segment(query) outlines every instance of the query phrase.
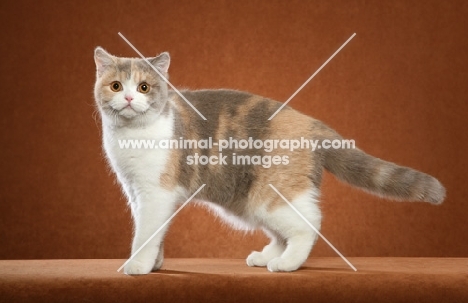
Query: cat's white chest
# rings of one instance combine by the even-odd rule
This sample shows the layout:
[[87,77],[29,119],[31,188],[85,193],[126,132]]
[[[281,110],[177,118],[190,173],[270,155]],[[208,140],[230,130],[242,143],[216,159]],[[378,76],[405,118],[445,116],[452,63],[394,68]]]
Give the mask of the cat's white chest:
[[169,158],[170,150],[166,149],[157,148],[159,141],[171,139],[173,135],[174,123],[172,114],[164,117],[160,117],[152,124],[137,128],[133,127],[132,128],[124,127],[113,129],[104,127],[103,136],[104,149],[113,168],[121,182],[127,183],[141,182],[141,180],[152,180],[152,182],[157,182],[161,173],[164,169]]

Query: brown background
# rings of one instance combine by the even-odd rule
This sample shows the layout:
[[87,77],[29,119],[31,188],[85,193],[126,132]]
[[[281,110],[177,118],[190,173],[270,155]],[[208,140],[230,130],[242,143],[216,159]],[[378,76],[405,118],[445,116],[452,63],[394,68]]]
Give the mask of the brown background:
[[[168,50],[172,55],[171,80],[177,87],[198,88],[234,88],[284,101],[345,41],[356,31],[357,35],[291,102],[290,106],[326,122],[347,137],[355,139],[360,147],[373,155],[422,170],[435,176],[448,188],[448,198],[442,206],[391,202],[371,196],[340,183],[327,173],[323,186],[322,208],[324,213],[323,233],[345,256],[421,256],[468,257],[467,201],[468,192],[465,179],[468,172],[466,127],[468,63],[468,4],[464,1],[280,1],[16,1],[3,1],[0,5],[1,94],[0,131],[1,152],[0,195],[0,259],[38,258],[124,258],[128,256],[131,236],[131,219],[122,195],[103,159],[100,140],[100,123],[95,111],[92,92],[95,75],[93,49],[99,45],[116,55],[137,56],[116,33],[121,32],[148,57]],[[260,234],[241,234],[223,226],[203,209],[188,206],[174,221],[166,242],[166,252],[169,257],[220,257],[244,258],[252,249],[260,249],[267,240]],[[334,256],[333,252],[320,240],[310,256]]]

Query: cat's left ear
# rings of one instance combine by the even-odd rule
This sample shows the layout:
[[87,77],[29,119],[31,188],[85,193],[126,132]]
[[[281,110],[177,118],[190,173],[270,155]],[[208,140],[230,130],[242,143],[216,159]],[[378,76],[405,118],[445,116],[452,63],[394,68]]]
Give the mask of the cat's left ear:
[[108,67],[113,65],[115,63],[113,59],[113,56],[106,52],[103,48],[99,47],[98,46],[95,50],[94,55],[95,62],[98,75],[101,76]]
[[155,67],[161,72],[166,74],[168,71],[168,70],[170,63],[170,56],[168,52],[164,52],[162,53],[156,57],[149,60],[151,64]]

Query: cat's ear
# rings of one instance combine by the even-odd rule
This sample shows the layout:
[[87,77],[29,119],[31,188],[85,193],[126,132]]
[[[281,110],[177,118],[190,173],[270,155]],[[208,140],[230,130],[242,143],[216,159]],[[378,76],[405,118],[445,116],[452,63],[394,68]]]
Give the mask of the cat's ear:
[[108,67],[114,65],[115,63],[113,59],[113,56],[106,52],[103,48],[99,47],[98,46],[95,50],[94,54],[94,58],[98,75],[101,76]]
[[152,58],[149,60],[151,64],[155,67],[161,72],[166,74],[168,71],[168,70],[170,63],[170,56],[168,52],[164,52],[162,53],[156,57]]

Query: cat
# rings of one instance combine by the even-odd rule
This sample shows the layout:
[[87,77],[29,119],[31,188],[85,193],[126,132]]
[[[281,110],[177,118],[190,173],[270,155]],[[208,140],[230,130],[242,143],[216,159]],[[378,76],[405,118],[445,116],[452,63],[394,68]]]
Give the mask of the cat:
[[[270,120],[271,116],[281,107],[282,103],[248,93],[232,90],[186,90],[180,92],[206,119],[202,118],[176,91],[169,89],[167,83],[143,59],[115,57],[100,47],[95,49],[96,79],[94,93],[97,107],[101,115],[103,145],[108,161],[127,196],[134,222],[134,235],[132,245],[132,255],[171,216],[179,205],[204,184],[207,184],[192,200],[213,208],[218,215],[234,226],[249,229],[262,229],[271,241],[261,252],[253,251],[246,260],[248,266],[266,266],[270,272],[297,270],[306,260],[318,236],[269,185],[273,185],[319,231],[321,224],[321,214],[318,204],[322,172],[324,168],[341,180],[371,193],[396,200],[423,201],[435,204],[441,204],[445,197],[445,189],[437,179],[424,173],[373,157],[357,148],[326,148],[324,143],[344,140],[339,134],[323,123],[286,106]],[[157,142],[192,140],[208,140],[213,142],[241,140],[247,141],[284,143],[293,140],[315,140],[324,146],[313,151],[309,147],[264,149],[244,148],[234,145],[220,151],[219,147],[206,148],[194,146],[190,148],[121,148],[121,140],[150,140]],[[163,242],[167,225],[123,268],[125,273],[131,275],[147,274],[160,268],[163,262]],[[167,52],[147,60],[167,79],[170,57]],[[193,162],[204,157],[208,159],[224,158],[206,164]],[[244,161],[239,164],[234,161],[241,155]]]

